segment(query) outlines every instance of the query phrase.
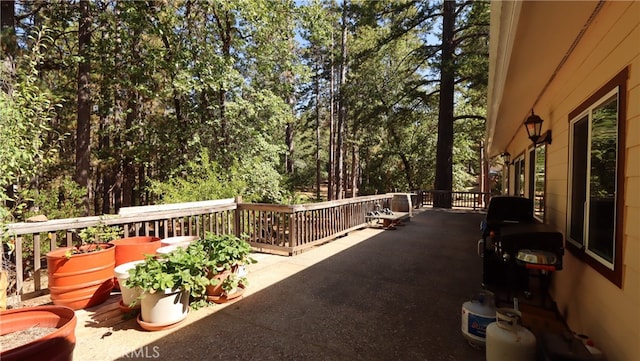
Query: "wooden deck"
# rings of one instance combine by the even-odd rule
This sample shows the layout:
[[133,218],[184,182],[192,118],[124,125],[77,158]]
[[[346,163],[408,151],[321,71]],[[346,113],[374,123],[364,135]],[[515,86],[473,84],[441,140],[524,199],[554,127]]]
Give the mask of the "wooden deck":
[[[477,225],[483,217],[481,213],[456,210],[437,210],[425,208],[418,210],[410,222],[392,233],[372,227],[362,229],[293,257],[286,257],[261,253],[253,254],[259,263],[249,265],[248,286],[242,298],[235,302],[190,311],[187,319],[174,328],[152,332],[145,331],[137,324],[136,319],[120,312],[118,305],[120,298],[119,293],[113,293],[107,302],[93,308],[75,311],[77,316],[75,359],[82,360],[203,359],[232,360],[458,360],[479,361],[485,359],[485,353],[468,345],[460,332],[460,307],[481,289],[482,260],[474,251],[479,232]],[[525,312],[529,301],[522,296],[523,324],[538,333],[561,330],[554,314],[547,312]],[[29,301],[51,302],[46,295]]]

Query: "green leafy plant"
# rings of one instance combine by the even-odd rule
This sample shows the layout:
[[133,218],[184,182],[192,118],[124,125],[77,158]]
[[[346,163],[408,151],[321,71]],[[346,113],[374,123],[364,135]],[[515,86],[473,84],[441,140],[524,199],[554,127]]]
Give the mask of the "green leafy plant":
[[197,201],[211,199],[232,198],[237,195],[246,193],[246,183],[237,176],[237,171],[234,166],[226,169],[215,162],[210,160],[206,151],[202,150],[196,160],[188,161],[181,172],[173,176],[168,180],[163,182],[151,180],[149,190],[160,197],[164,203],[173,203]]
[[206,264],[207,268],[214,274],[225,270],[230,270],[234,266],[238,266],[257,262],[250,256],[251,251],[251,247],[249,243],[242,239],[234,235],[217,235],[211,232],[207,232],[201,240],[194,242],[194,247],[200,245],[204,251],[208,256]]
[[80,187],[69,175],[63,175],[47,181],[48,187],[38,190],[29,189],[26,193],[26,197],[32,200],[37,207],[32,207],[25,212],[24,218],[40,214],[46,215],[48,219],[58,219],[76,217],[82,217],[82,206],[83,198],[86,194],[86,189]]
[[129,287],[138,287],[146,292],[151,293],[168,289],[174,290],[179,289],[188,290],[195,303],[203,299],[206,291],[206,286],[210,285],[211,281],[207,276],[207,272],[204,266],[207,256],[201,247],[188,247],[187,249],[179,248],[167,254],[155,255],[148,255],[143,263],[138,263],[134,269],[129,270],[129,276],[125,284]]
[[116,226],[109,226],[103,223],[99,223],[98,225],[85,228],[78,233],[78,237],[80,238],[80,244],[68,250],[66,254],[67,258],[71,257],[73,254],[77,254],[93,252],[101,250],[100,244],[109,243],[107,242],[121,238],[123,234],[123,230]]
[[227,276],[222,282],[221,286],[225,293],[229,294],[239,286],[242,285],[246,286],[248,283],[247,278],[243,276],[240,276],[236,273],[232,273]]
[[101,223],[96,226],[90,227],[84,229],[79,232],[79,236],[83,244],[106,243],[110,241],[115,240],[121,238],[123,234],[123,230],[116,226],[109,226],[103,223]]

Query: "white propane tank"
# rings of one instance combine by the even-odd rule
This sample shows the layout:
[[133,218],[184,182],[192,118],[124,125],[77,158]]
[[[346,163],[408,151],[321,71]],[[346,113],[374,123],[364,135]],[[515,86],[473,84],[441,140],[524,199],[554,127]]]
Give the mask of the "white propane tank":
[[486,329],[488,325],[496,320],[496,312],[493,293],[489,291],[480,291],[474,300],[466,302],[462,305],[461,322],[461,326],[462,334],[472,347],[481,348],[485,346],[486,334]]
[[490,324],[486,330],[486,361],[504,361],[508,360],[529,361],[536,361],[536,339],[532,332],[520,325],[521,313],[515,309],[505,308],[500,308],[496,310],[496,322]]

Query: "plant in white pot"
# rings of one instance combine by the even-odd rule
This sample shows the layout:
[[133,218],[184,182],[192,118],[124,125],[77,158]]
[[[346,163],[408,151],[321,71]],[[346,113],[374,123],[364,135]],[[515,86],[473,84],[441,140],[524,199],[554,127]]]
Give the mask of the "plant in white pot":
[[205,254],[197,249],[188,249],[179,248],[170,253],[147,257],[145,261],[129,271],[129,277],[125,283],[127,287],[133,288],[138,287],[142,290],[141,299],[141,322],[158,325],[172,325],[183,320],[188,315],[190,295],[194,296],[196,299],[201,298],[210,282],[204,266]]
[[140,298],[142,291],[139,287],[132,288],[126,287],[126,280],[130,277],[129,270],[134,269],[137,264],[144,263],[144,259],[136,261],[128,262],[115,267],[114,271],[116,278],[118,281],[122,299],[119,306],[122,312],[128,312],[134,309],[140,308],[139,298]]

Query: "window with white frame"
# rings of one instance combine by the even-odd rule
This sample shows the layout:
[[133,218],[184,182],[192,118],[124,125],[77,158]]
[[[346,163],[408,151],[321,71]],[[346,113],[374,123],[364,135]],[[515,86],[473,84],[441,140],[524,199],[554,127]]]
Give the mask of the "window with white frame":
[[524,153],[522,155],[516,158],[513,163],[514,165],[514,195],[524,197],[525,195],[525,164]]
[[545,203],[545,194],[546,172],[546,143],[541,144],[537,144],[530,152],[530,183],[530,195],[534,203],[534,217],[544,223]]
[[623,76],[618,76],[590,98],[570,115],[569,173],[568,186],[567,238],[569,243],[582,255],[586,261],[604,275],[620,286],[621,280],[622,230],[621,223],[622,215],[618,210],[622,200],[623,174],[624,124],[624,116],[626,71]]

